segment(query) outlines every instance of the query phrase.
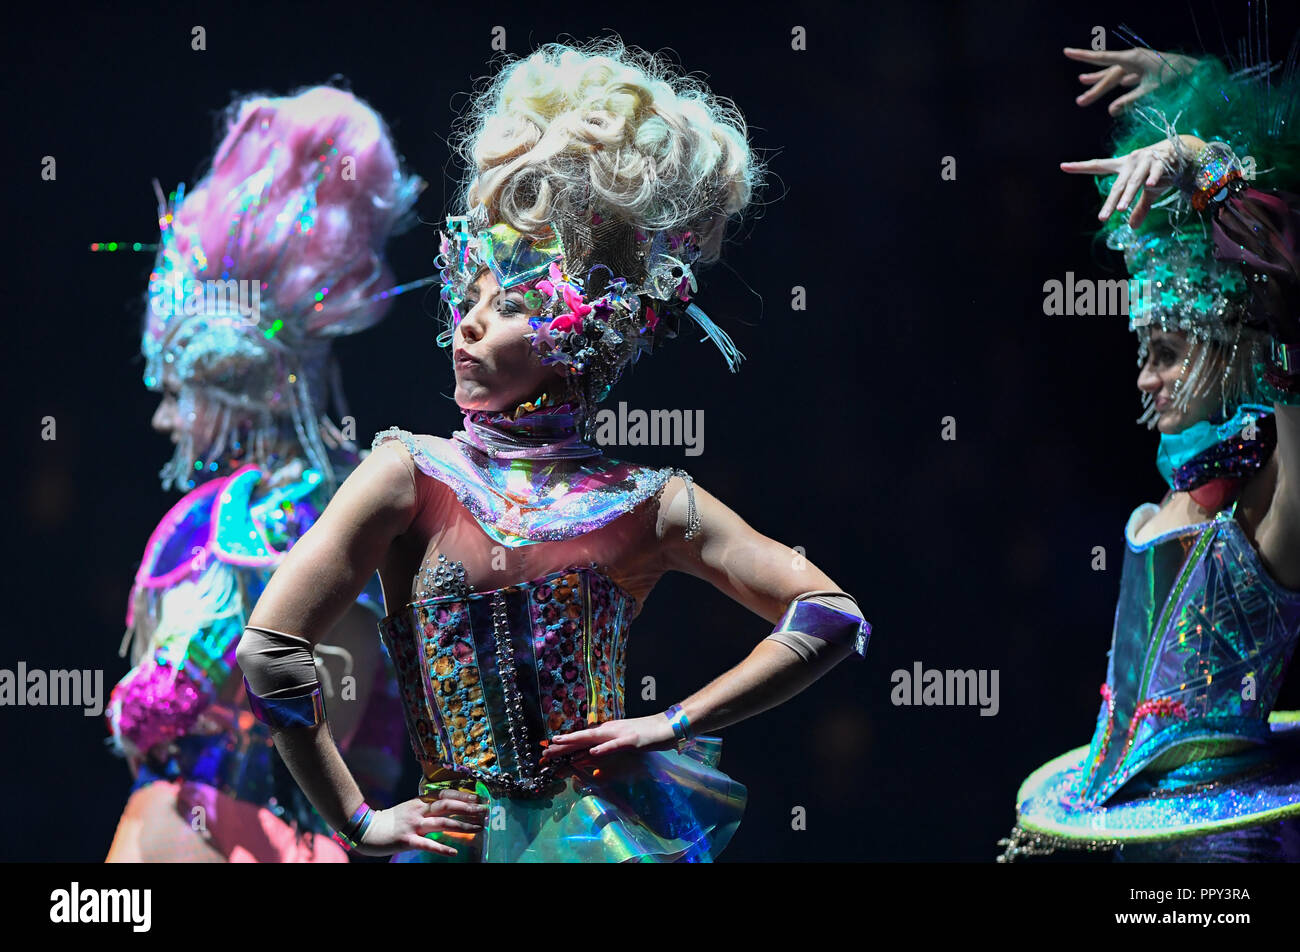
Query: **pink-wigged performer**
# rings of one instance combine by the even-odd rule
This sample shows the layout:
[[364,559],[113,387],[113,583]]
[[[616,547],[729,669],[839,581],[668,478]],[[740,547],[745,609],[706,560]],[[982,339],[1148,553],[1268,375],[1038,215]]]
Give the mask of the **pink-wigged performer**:
[[[108,861],[347,861],[345,853],[289,779],[267,730],[248,710],[234,653],[248,613],[287,552],[322,513],[335,488],[359,462],[330,342],[378,323],[397,292],[382,253],[389,236],[405,224],[423,183],[405,172],[384,121],[365,103],[339,88],[313,87],[289,97],[252,96],[232,103],[209,172],[188,195],[182,186],[159,204],[160,242],[149,288],[142,341],[146,386],[163,394],[152,425],[173,438],[176,454],[162,471],[163,486],[188,491],[151,534],[131,594],[124,645],[134,666],[113,691],[107,716],[115,747],[127,757],[136,780],[109,851]],[[333,738],[354,768],[388,791],[396,781],[402,726],[390,665],[374,630],[383,599],[376,577],[366,585],[313,656],[336,717]],[[325,415],[327,396],[334,397],[339,423]]]

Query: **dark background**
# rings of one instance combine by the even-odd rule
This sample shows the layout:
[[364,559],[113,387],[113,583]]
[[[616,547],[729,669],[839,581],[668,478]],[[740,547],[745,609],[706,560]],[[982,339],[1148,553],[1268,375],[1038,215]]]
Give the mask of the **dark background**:
[[[1090,739],[1116,600],[1124,521],[1134,506],[1161,496],[1153,435],[1137,425],[1136,347],[1123,318],[1044,317],[1042,283],[1067,273],[1114,278],[1118,263],[1092,244],[1097,196],[1091,179],[1065,177],[1056,163],[1108,154],[1105,107],[1076,108],[1077,68],[1059,50],[1089,44],[1092,27],[1126,24],[1155,48],[1222,53],[1247,27],[1245,3],[934,4],[820,5],[814,10],[750,4],[569,4],[484,10],[477,4],[270,7],[244,3],[92,12],[44,4],[11,22],[3,42],[6,196],[4,415],[9,490],[1,668],[103,668],[105,695],[127,666],[116,654],[129,586],[148,533],[176,497],[162,494],[156,474],[172,449],[148,424],[157,400],[141,386],[138,334],[150,254],[90,254],[88,242],[157,239],[151,180],[196,182],[214,145],[215,118],[235,93],[283,92],[341,75],[389,121],[411,167],[431,183],[418,205],[427,225],[394,241],[390,258],[402,281],[428,274],[453,181],[445,137],[473,79],[486,73],[493,25],[505,26],[509,52],[526,54],[539,42],[618,31],[628,43],[666,52],[738,103],[774,173],[762,209],[738,229],[719,266],[705,272],[699,302],[749,357],[733,378],[714,349],[684,336],[621,383],[609,406],[705,409],[705,454],[689,459],[676,447],[632,447],[615,454],[651,465],[681,465],[761,532],[797,547],[859,601],[875,631],[865,663],[846,662],[789,704],[726,730],[722,768],[749,787],[748,811],[723,860],[991,860],[1013,821],[1016,787],[1035,766]],[[104,856],[129,787],[127,768],[106,749],[103,721],[65,708],[0,708],[0,859],[97,860]],[[661,710],[738,661],[770,627],[701,582],[676,575],[662,580],[635,627],[627,675],[633,716]],[[428,297],[402,296],[383,324],[338,346],[361,441],[389,425],[445,435],[460,424]],[[890,673],[919,661],[932,668],[998,669],[1001,709],[893,706]],[[1281,57],[1297,23],[1294,10],[1272,8],[1272,55]],[[789,50],[792,25],[808,28],[808,52]],[[639,701],[642,676],[657,677],[659,701]],[[190,51],[192,25],[207,27],[207,52]],[[57,157],[57,182],[40,180],[41,156]],[[807,288],[808,311],[790,310],[792,286]],[[1093,546],[1107,547],[1108,571],[1090,570]],[[57,418],[57,441],[39,439],[44,415]],[[940,160],[956,157],[957,180],[940,180]],[[791,831],[793,807],[807,808],[807,831]],[[957,440],[940,439],[941,418],[956,417]]]

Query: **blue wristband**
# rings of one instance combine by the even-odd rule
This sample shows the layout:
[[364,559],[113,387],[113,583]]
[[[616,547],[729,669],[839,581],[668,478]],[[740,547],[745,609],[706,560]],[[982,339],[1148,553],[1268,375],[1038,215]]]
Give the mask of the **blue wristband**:
[[676,742],[676,749],[680,752],[691,740],[693,736],[690,729],[689,720],[682,707],[678,704],[674,704],[664,713],[670,720]]

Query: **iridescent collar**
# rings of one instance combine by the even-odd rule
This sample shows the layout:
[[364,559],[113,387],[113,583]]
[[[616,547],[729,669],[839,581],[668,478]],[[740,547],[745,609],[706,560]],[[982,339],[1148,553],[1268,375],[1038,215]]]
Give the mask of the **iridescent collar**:
[[522,404],[512,411],[468,411],[464,413],[465,429],[454,433],[453,438],[480,451],[491,459],[577,459],[600,456],[603,451],[584,442],[581,436],[582,415],[576,403],[555,404],[544,394],[535,401]]
[[643,467],[585,449],[569,438],[506,452],[519,454],[514,458],[496,458],[459,432],[456,439],[417,436],[393,427],[375,435],[374,448],[392,439],[402,442],[421,472],[447,485],[488,537],[509,547],[576,538],[601,527],[632,510],[662,489],[675,470]]

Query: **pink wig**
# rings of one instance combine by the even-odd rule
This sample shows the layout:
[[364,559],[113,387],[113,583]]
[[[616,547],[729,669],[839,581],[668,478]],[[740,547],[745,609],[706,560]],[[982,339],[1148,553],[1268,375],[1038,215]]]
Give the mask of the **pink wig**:
[[[383,119],[350,93],[330,87],[313,87],[290,97],[251,96],[232,103],[226,114],[227,131],[216,151],[211,170],[187,196],[181,188],[171,203],[160,208],[162,243],[150,290],[157,298],[147,310],[143,342],[148,386],[160,387],[164,368],[174,372],[183,388],[200,390],[230,413],[217,447],[197,448],[183,443],[170,467],[173,477],[205,468],[199,453],[214,457],[239,438],[263,439],[270,435],[274,416],[288,413],[312,463],[330,476],[317,426],[327,385],[334,385],[328,339],[362,330],[380,321],[387,308],[392,277],[382,255],[388,236],[405,223],[423,182],[405,173]],[[202,314],[174,306],[196,282],[237,282],[260,289],[259,314],[254,320],[212,306]],[[260,417],[251,434],[235,432],[251,416]]]
[[[216,151],[211,170],[177,210],[174,223],[184,255],[200,246],[208,267],[197,272],[198,278],[279,278],[263,292],[270,297],[268,307],[281,314],[308,307],[302,329],[308,338],[346,334],[371,326],[383,316],[387,301],[370,301],[371,295],[392,283],[381,255],[387,238],[410,207],[414,182],[402,174],[399,158],[382,118],[349,92],[318,85],[290,97],[250,97],[232,104],[227,111],[228,131]],[[304,198],[318,178],[311,224],[300,221]],[[249,184],[269,169],[270,184],[246,207],[257,188]],[[317,311],[309,299],[324,287],[330,288]],[[240,226],[233,236],[231,224],[237,220]]]

